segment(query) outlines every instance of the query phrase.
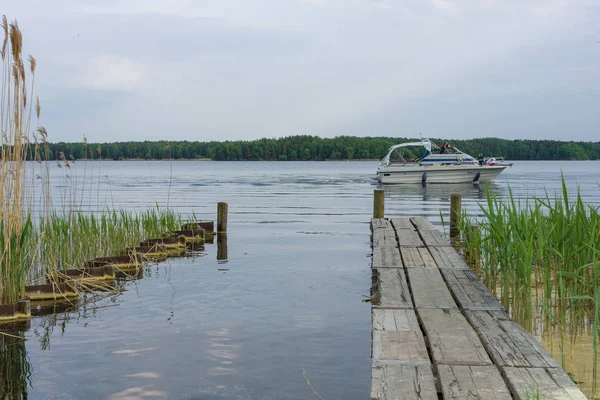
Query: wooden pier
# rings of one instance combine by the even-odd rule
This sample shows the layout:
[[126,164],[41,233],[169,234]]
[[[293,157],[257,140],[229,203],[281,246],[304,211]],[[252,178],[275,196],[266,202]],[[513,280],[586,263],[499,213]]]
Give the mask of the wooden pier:
[[371,222],[373,256],[372,261],[373,286],[372,291],[372,365],[371,400],[450,399],[568,399],[577,400],[586,398],[562,368],[543,348],[536,339],[510,318],[503,306],[470,269],[465,261],[435,227],[425,218],[393,219],[374,218]]

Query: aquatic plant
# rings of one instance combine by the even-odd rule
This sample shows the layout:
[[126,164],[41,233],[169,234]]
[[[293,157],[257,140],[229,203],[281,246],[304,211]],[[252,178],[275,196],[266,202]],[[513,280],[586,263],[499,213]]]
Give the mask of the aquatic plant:
[[[0,304],[13,303],[23,297],[25,284],[41,280],[55,271],[71,268],[81,268],[90,258],[119,255],[125,247],[138,245],[140,241],[161,235],[169,230],[178,229],[181,224],[181,217],[167,209],[153,208],[141,213],[106,208],[99,213],[83,210],[84,196],[92,196],[92,183],[87,183],[85,173],[82,182],[73,182],[70,171],[75,159],[70,155],[60,154],[57,166],[65,170],[65,178],[72,182],[61,192],[59,208],[55,208],[51,201],[46,129],[39,127],[30,134],[32,117],[36,117],[39,126],[40,105],[38,100],[32,101],[36,62],[30,55],[27,73],[22,56],[22,35],[16,22],[9,23],[4,15],[0,24],[5,34],[1,49],[2,65],[2,77],[0,97],[0,128],[2,138],[0,173]],[[102,156],[102,149],[89,147],[85,145],[91,159],[97,154],[99,160]],[[97,177],[100,183],[100,168]]]
[[162,209],[157,206],[140,213],[136,213],[131,211],[106,209],[99,214],[88,213],[81,211],[76,211],[64,214],[53,211],[39,220],[39,227],[36,264],[42,266],[38,276],[43,276],[55,270],[81,268],[87,260],[97,257],[115,256],[122,253],[123,249],[130,246],[138,246],[140,242],[149,238],[160,237],[168,231],[174,230],[181,226],[182,220],[180,215],[168,209]]
[[23,37],[16,21],[9,23],[5,15],[0,22],[0,26],[4,34],[0,55],[2,60],[1,66],[2,72],[0,92],[0,129],[2,139],[0,170],[0,303],[12,303],[20,299],[23,293],[26,277],[31,267],[27,244],[32,231],[30,212],[33,206],[32,192],[27,190],[29,179],[35,180],[36,162],[28,162],[28,158],[40,163],[44,155],[42,147],[46,140],[46,130],[38,127],[35,133],[30,133],[33,110],[39,122],[40,106],[38,98],[34,102],[34,82],[36,61],[32,56],[28,57],[28,69],[22,57]]
[[480,205],[484,218],[478,222],[464,212],[459,219],[463,248],[467,260],[491,291],[497,294],[514,319],[529,330],[540,334],[559,331],[562,350],[564,339],[574,342],[579,334],[590,331],[593,336],[594,361],[592,368],[592,393],[596,392],[598,333],[600,318],[600,213],[598,208],[583,202],[579,190],[574,198],[570,199],[563,176],[561,193],[517,201],[510,190],[508,201],[503,201],[487,192],[486,203]]

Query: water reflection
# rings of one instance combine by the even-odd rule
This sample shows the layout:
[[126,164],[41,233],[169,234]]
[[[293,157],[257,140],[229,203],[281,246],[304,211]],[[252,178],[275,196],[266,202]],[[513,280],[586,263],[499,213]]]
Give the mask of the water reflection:
[[385,217],[413,217],[417,216],[429,218],[433,224],[444,230],[446,229],[449,221],[450,203],[451,196],[456,193],[462,195],[462,209],[475,218],[479,218],[483,215],[479,204],[484,204],[487,192],[494,196],[502,197],[506,195],[506,189],[496,182],[491,182],[483,184],[474,184],[470,183],[460,184],[430,184],[380,185],[379,188],[385,191]]
[[[122,292],[125,281],[116,281],[111,286],[111,291],[84,295],[79,300],[71,301],[37,301],[32,303],[31,309],[34,319],[4,324],[0,325],[0,398],[15,399],[26,399],[28,395],[28,389],[33,387],[33,381],[32,377],[33,369],[27,354],[27,344],[26,332],[31,330],[33,338],[37,338],[41,351],[48,351],[51,347],[50,339],[57,328],[61,336],[63,336],[69,321],[95,317],[98,309],[113,306],[117,298]],[[40,363],[38,367],[45,373],[56,376],[54,370]],[[109,302],[98,307],[97,302]],[[109,286],[103,286],[106,290]]]
[[218,329],[208,332],[209,340],[209,348],[207,351],[211,360],[215,361],[217,364],[210,369],[211,375],[229,375],[237,373],[237,371],[233,364],[233,361],[238,358],[239,344],[233,343],[230,330],[225,328]]
[[152,387],[155,385],[147,384],[148,385],[139,386],[126,389],[120,392],[115,393],[111,394],[108,398],[110,400],[141,400],[146,399],[167,398],[169,393],[161,390],[157,390]]
[[464,198],[469,199],[484,200],[486,197],[486,191],[493,195],[500,195],[505,191],[500,185],[495,182],[489,182],[491,183],[479,184],[466,183],[462,184],[428,184],[386,185],[378,185],[378,188],[384,190],[387,197],[399,197],[404,198],[408,196],[417,197],[425,202],[432,201],[440,201],[444,202],[449,201],[452,194],[461,194]]
[[[26,353],[32,342],[37,342],[42,353],[56,351],[51,345],[51,337],[55,342],[58,335],[60,346],[68,327],[80,326],[87,327],[92,320],[101,321],[104,309],[122,305],[119,298],[128,291],[136,293],[136,298],[140,298],[139,285],[130,283],[146,278],[157,278],[170,288],[168,292],[168,324],[173,324],[177,289],[173,281],[173,269],[170,263],[164,268],[158,267],[163,262],[157,262],[140,269],[136,272],[123,272],[114,281],[98,283],[87,283],[83,289],[90,290],[75,300],[53,301],[36,301],[31,304],[32,320],[0,325],[0,398],[19,399],[28,397],[28,392],[50,394],[54,391],[52,382],[60,381],[63,376],[54,366],[55,359],[41,357],[33,351],[36,360],[35,372]],[[229,330],[217,330],[209,333],[211,350],[207,351],[218,364],[212,371],[213,375],[231,374],[235,372],[231,365],[233,359],[237,357],[238,345],[230,344]],[[136,383],[136,385],[107,395],[111,399],[119,399],[167,397],[167,392],[153,387],[153,384]],[[140,345],[131,347],[125,346],[112,350],[109,355],[124,358],[145,359],[147,355],[156,351],[157,347]],[[130,379],[141,379],[149,381],[161,379],[162,374],[151,370],[143,370],[139,372],[121,375]],[[218,257],[226,263],[228,257],[226,236],[222,236],[218,241],[219,245]],[[192,258],[205,256],[204,246],[200,244],[187,254]],[[34,376],[43,377],[34,382]],[[77,343],[71,339],[71,344]]]
[[[25,334],[22,326],[10,324],[15,328],[22,328],[18,330],[6,329],[0,333],[0,397],[11,399],[27,399],[28,387],[32,386],[31,378],[32,372],[32,367],[27,355]],[[7,326],[2,327],[7,328]]]
[[217,254],[216,259],[221,263],[226,263],[228,260],[228,246],[227,235],[220,232],[217,236]]

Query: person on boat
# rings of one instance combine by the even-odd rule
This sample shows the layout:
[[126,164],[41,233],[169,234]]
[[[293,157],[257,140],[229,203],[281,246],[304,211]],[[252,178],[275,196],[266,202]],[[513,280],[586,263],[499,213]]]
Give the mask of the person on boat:
[[420,158],[418,159],[422,159],[424,158],[429,154],[429,150],[428,149],[424,147],[423,152]]
[[445,141],[440,151],[440,154],[445,154],[449,153],[450,148],[451,148],[450,144],[446,141]]
[[485,161],[483,153],[479,153],[478,158],[479,165],[483,166],[484,165],[484,161]]

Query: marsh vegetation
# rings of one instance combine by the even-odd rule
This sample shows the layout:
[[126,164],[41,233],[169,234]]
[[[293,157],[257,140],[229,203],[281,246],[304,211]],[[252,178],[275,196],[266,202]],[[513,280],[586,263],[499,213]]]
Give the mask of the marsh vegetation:
[[[108,206],[98,198],[93,212],[83,209],[84,199],[91,203],[94,186],[72,181],[69,171],[75,161],[61,153],[56,166],[64,170],[67,184],[62,186],[59,204],[53,204],[50,191],[49,154],[46,129],[39,124],[41,109],[39,100],[34,94],[36,60],[30,55],[25,62],[22,55],[23,36],[16,21],[9,23],[4,15],[0,24],[5,35],[2,44],[2,80],[0,104],[0,127],[2,134],[0,173],[0,305],[12,304],[24,298],[26,284],[40,284],[54,281],[57,272],[82,268],[89,259],[125,254],[129,248],[138,246],[141,241],[181,228],[181,217],[167,208],[154,207],[141,212],[132,212]],[[83,151],[92,158],[102,156],[101,148],[93,148],[83,142]]]
[[544,338],[544,344],[563,365],[571,355],[568,350],[581,338],[591,337],[591,349],[594,355],[588,360],[585,390],[588,395],[596,396],[597,390],[597,374],[598,331],[600,324],[600,212],[597,207],[584,203],[579,192],[574,196],[569,195],[563,178],[561,193],[517,201],[510,192],[508,201],[503,201],[488,193],[486,201],[481,204],[482,219],[476,220],[465,213],[459,218],[465,254],[471,265],[490,290],[497,295],[516,321],[538,336]]

